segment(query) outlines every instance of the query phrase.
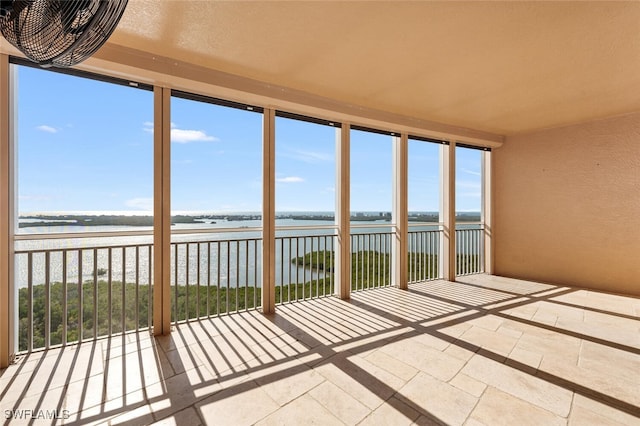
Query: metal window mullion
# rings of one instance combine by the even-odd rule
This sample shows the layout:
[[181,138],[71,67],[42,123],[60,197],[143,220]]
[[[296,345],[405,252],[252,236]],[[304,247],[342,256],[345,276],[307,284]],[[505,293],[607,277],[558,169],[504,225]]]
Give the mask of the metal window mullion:
[[174,313],[175,311],[174,321],[176,324],[179,320],[178,300],[179,297],[178,288],[179,288],[178,281],[178,264],[179,244],[177,243],[173,245],[174,247],[174,296],[175,294],[174,301]]
[[[258,293],[258,252],[259,240],[255,239],[257,240],[254,240],[254,266],[255,264],[254,271],[254,309],[258,309],[257,295]],[[281,291],[282,293],[282,289],[281,287]]]
[[230,282],[230,259],[231,255],[230,248],[230,242],[226,241],[227,252],[226,271],[227,275],[226,284],[226,308],[225,313],[229,314],[229,304]]
[[50,277],[50,252],[46,250],[45,255],[45,277],[44,296],[45,300],[44,315],[45,315],[44,320],[45,326],[44,335],[45,347],[47,350],[50,346],[51,309],[50,292],[51,288]]
[[153,246],[149,244],[148,249],[148,263],[149,267],[148,274],[148,285],[147,314],[148,314],[147,323],[148,328],[150,329],[152,328],[153,310],[153,293],[152,289],[153,275]]
[[121,292],[121,327],[122,333],[126,333],[126,317],[125,313],[126,301],[126,247],[122,247],[122,269]]
[[191,265],[190,258],[190,246],[191,244],[187,242],[185,245],[186,247],[186,261],[185,294],[185,320],[188,322],[190,318],[189,307],[190,309],[189,302],[189,296],[190,274]]
[[63,346],[66,346],[67,342],[68,322],[68,303],[67,299],[68,295],[67,286],[67,250],[63,250],[62,253],[62,312],[62,322],[63,328],[62,332],[61,341]]
[[216,315],[220,316],[220,290],[221,292],[220,283],[220,268],[221,264],[220,253],[220,241],[217,241],[216,244],[217,255],[216,256],[216,272],[217,276],[216,285]]
[[200,278],[201,272],[201,244],[197,243],[196,247],[197,247],[196,255],[197,259],[197,278],[196,283],[197,287],[196,296],[196,318],[200,318],[200,282],[201,276]]
[[211,242],[207,242],[207,294],[206,303],[207,317],[210,317],[210,304],[211,284],[211,275],[212,277],[211,270]]
[[236,240],[236,270],[235,295],[236,293],[235,300],[235,312],[239,312],[239,298],[240,276],[240,241]]
[[139,317],[140,301],[139,297],[140,275],[140,264],[141,266],[140,257],[140,253],[139,246],[136,246],[135,251],[135,307],[134,311],[135,319],[135,329],[137,332],[140,328],[139,323]]
[[245,293],[245,311],[249,310],[248,309],[248,293],[249,287],[248,283],[249,279],[249,242],[250,241],[246,240],[244,241],[245,245],[245,274],[244,272],[245,278]]
[[[112,334],[112,271],[113,267],[112,262],[112,250],[110,247],[108,250],[108,310],[108,335],[111,336]],[[94,267],[95,269],[95,264]],[[97,287],[97,282],[96,285]]]
[[78,342],[81,342],[83,339],[83,303],[84,298],[83,285],[83,250],[78,248],[78,280],[77,284],[78,298]]
[[98,331],[97,327],[98,323],[98,293],[97,270],[97,249],[94,249],[93,252],[93,290],[92,288],[94,305],[93,314],[93,340],[96,340]]
[[30,353],[33,349],[34,328],[33,317],[33,254],[29,251],[27,261],[27,276],[28,300],[27,315],[28,319],[27,323],[28,331],[28,342],[27,349]]

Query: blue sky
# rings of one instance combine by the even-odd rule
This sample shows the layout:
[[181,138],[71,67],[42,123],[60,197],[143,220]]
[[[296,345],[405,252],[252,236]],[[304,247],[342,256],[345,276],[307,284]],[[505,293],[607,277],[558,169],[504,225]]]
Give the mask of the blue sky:
[[[153,193],[153,96],[151,92],[24,67],[18,67],[18,212],[103,211],[149,213],[152,207]],[[261,204],[262,114],[175,98],[172,102],[172,211],[177,212],[214,212],[259,211]],[[276,117],[276,211],[333,211],[335,207],[335,165],[336,131],[333,127]],[[351,135],[351,211],[391,211],[392,137],[354,130]],[[435,211],[439,205],[439,145],[410,140],[409,151],[409,211]],[[480,207],[480,151],[457,149],[457,211],[478,211]]]

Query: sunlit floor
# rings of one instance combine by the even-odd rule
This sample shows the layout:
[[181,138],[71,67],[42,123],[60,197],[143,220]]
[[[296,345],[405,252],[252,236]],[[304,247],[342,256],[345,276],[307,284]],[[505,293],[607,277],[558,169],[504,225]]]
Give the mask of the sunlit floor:
[[0,375],[0,415],[14,424],[80,423],[214,425],[273,424],[378,424],[382,425],[425,424],[507,425],[604,424],[640,425],[640,299],[585,290],[482,275],[461,278],[458,283],[440,281],[411,285],[409,292],[391,288],[354,293],[350,301],[328,298],[281,306],[273,317],[251,312],[179,325],[170,336],[154,339],[145,332],[24,356]]

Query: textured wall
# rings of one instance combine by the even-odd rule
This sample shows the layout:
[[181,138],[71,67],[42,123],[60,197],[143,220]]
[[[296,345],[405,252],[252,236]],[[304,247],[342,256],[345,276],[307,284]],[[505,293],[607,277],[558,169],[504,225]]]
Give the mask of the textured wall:
[[603,120],[509,137],[501,148],[494,150],[495,178],[495,274],[592,288],[622,293],[640,295],[640,112]]

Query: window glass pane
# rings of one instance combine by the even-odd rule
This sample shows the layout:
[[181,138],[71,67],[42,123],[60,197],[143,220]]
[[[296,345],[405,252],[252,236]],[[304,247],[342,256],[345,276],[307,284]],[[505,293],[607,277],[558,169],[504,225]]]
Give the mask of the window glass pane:
[[335,212],[335,170],[336,129],[330,126],[276,116],[276,213],[278,225],[333,224]]
[[371,223],[390,222],[392,209],[393,161],[392,151],[393,145],[393,138],[387,135],[352,129],[350,134],[351,154],[350,186],[351,198],[351,223]]
[[[147,124],[153,117],[153,92],[24,66],[13,66],[18,73],[17,88],[17,151],[19,232],[106,231],[152,224],[153,192],[153,143],[152,128]],[[102,216],[90,218],[89,214]]]
[[440,149],[442,145],[435,143],[422,141],[413,139],[409,139],[408,144],[408,204],[409,220],[410,224],[415,223],[430,223],[439,221],[440,199]]
[[463,147],[456,147],[456,180],[455,184],[456,196],[456,217],[458,222],[479,222],[481,217],[482,195],[482,180],[481,167],[482,151]]
[[254,112],[187,99],[173,97],[171,105],[172,122],[171,127],[171,182],[172,213],[174,225],[171,229],[223,227],[246,227],[261,226],[262,190],[262,114]]

